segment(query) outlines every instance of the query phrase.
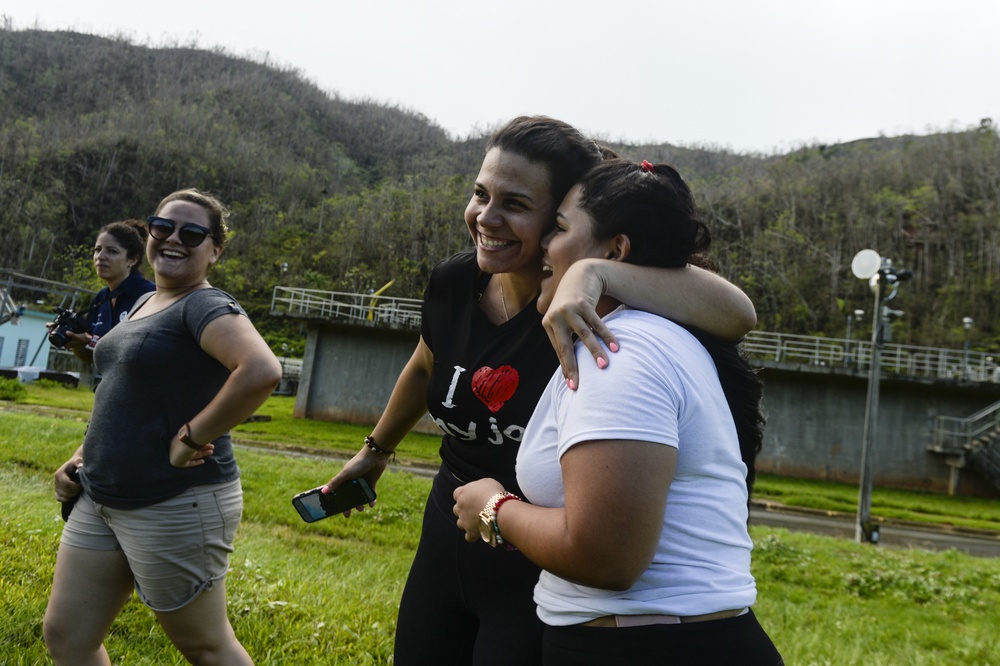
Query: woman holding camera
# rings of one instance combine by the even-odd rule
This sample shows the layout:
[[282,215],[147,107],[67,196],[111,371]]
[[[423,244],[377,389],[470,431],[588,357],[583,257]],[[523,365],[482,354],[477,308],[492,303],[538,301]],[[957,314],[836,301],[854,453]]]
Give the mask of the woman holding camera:
[[[190,188],[166,196],[150,219],[146,256],[155,274],[156,291],[137,301],[128,318],[113,328],[95,348],[95,366],[103,373],[83,446],[55,475],[56,498],[62,501],[80,495],[63,531],[43,627],[44,638],[56,664],[110,664],[103,639],[134,588],[141,601],[151,609],[171,641],[192,664],[252,664],[228,621],[225,582],[229,556],[242,512],[242,491],[229,430],[247,419],[267,399],[282,376],[280,364],[233,297],[209,285],[208,272],[222,254],[226,238],[225,207],[215,198]],[[80,484],[73,482],[68,472],[79,466]]]
[[[86,318],[90,332],[78,332],[68,329],[57,332],[65,342],[64,347],[70,350],[80,359],[89,364],[93,362],[93,349],[99,339],[110,331],[116,324],[125,319],[139,297],[155,289],[155,285],[141,274],[140,268],[145,250],[146,230],[140,221],[130,219],[125,221],[113,222],[100,228],[93,251],[93,261],[96,273],[106,286],[100,290],[91,303]],[[48,325],[51,333],[59,331],[54,322]]]

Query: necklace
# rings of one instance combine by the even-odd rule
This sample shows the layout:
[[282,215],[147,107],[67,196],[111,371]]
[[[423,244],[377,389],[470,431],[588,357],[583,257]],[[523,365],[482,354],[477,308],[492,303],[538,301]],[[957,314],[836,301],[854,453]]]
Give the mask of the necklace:
[[503,312],[505,316],[505,321],[509,321],[510,319],[507,309],[504,292],[503,288],[502,279],[497,279],[500,287],[502,307],[503,307]]

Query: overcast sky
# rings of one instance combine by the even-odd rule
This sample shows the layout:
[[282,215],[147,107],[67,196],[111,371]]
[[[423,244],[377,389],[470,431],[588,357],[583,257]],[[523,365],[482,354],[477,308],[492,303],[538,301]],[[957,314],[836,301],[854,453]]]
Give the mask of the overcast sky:
[[285,0],[278,2],[191,0],[141,1],[0,0],[0,13],[17,29],[71,30],[102,35],[124,34],[135,44],[158,46],[180,43],[205,48],[222,47],[229,53],[296,69],[323,89],[347,99],[372,99],[420,112],[458,138],[523,113],[542,113],[571,122],[592,135],[611,140],[714,146],[741,152],[782,152],[811,142],[831,143],[875,136],[969,128],[988,116],[1000,122],[1000,3],[996,0],[769,0],[422,0]]

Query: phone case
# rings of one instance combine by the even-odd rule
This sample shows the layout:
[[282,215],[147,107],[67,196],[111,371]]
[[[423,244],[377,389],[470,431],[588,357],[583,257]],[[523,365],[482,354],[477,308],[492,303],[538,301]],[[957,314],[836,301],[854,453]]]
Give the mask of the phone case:
[[323,494],[320,487],[305,491],[293,497],[292,503],[304,521],[312,522],[353,509],[358,506],[368,504],[376,498],[376,494],[364,478],[360,478],[342,484],[334,493]]

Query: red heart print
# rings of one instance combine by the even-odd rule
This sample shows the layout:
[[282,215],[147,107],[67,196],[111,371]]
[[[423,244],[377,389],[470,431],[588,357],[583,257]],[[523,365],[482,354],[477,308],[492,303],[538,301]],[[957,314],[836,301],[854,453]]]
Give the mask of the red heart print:
[[487,407],[492,413],[496,413],[515,392],[519,382],[518,372],[508,364],[495,369],[487,366],[480,367],[472,376],[472,391]]

